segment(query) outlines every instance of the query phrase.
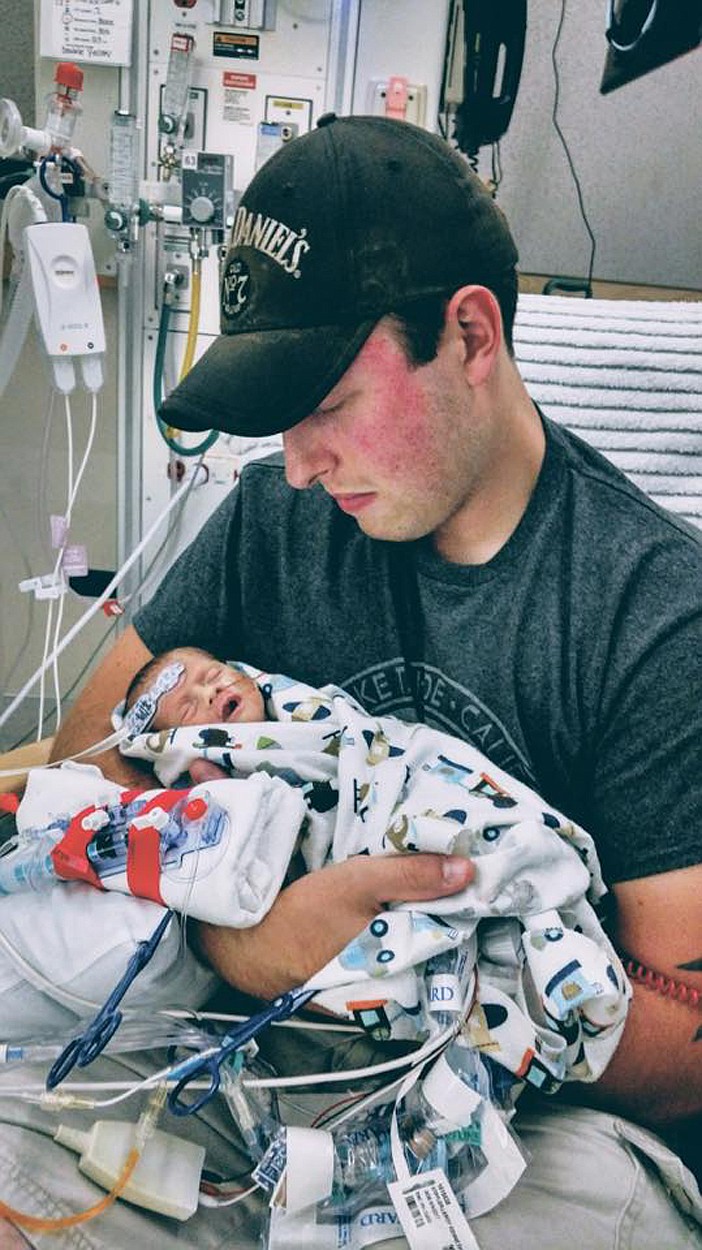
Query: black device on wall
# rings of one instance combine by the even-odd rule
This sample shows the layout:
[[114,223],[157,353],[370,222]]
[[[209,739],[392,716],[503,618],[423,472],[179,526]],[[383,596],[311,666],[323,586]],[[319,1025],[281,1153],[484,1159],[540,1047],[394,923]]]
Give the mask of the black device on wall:
[[463,54],[462,99],[455,112],[453,136],[458,147],[473,157],[481,146],[497,142],[508,128],[515,102],[521,74],[526,34],[527,0],[462,0]]
[[700,45],[702,41],[702,0],[608,0],[606,37],[609,44],[600,91],[605,94],[667,63]]

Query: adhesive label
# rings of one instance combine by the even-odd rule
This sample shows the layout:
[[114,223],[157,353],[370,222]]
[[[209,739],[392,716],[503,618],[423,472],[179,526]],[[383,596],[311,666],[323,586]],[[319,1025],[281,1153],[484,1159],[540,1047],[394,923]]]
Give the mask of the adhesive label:
[[479,1244],[471,1230],[445,1174],[441,1169],[435,1169],[403,1181],[398,1181],[388,1184],[389,1193],[406,1237],[412,1250],[479,1250]]
[[218,30],[213,33],[212,54],[216,57],[227,57],[241,59],[253,59],[258,60],[260,44],[259,36],[251,34],[236,33]]

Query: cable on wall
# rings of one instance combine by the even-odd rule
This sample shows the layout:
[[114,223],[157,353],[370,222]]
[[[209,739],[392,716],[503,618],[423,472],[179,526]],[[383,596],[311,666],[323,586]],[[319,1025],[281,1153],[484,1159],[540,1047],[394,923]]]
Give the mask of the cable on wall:
[[581,184],[564,134],[558,120],[558,108],[560,100],[560,78],[557,57],[557,52],[564,24],[566,9],[566,0],[561,0],[561,10],[556,34],[552,48],[551,55],[554,78],[554,96],[552,114],[552,123],[564,150],[576,191],[581,217],[590,240],[590,254],[586,284],[586,293],[587,297],[592,297],[592,281],[596,249],[596,239],[586,212]]

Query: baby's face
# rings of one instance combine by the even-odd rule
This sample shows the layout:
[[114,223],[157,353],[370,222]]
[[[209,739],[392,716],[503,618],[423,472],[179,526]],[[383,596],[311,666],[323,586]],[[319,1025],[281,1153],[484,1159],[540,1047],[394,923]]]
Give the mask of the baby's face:
[[243,723],[263,721],[265,717],[264,701],[260,690],[251,678],[206,654],[188,649],[180,649],[169,654],[165,664],[178,662],[184,665],[184,670],[173,689],[161,696],[152,726],[156,730],[185,725],[197,725],[239,722]]

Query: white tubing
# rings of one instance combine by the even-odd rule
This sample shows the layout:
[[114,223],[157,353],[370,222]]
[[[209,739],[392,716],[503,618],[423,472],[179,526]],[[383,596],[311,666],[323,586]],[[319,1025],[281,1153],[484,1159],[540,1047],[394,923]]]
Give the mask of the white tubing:
[[55,648],[51,656],[46,659],[34,673],[0,716],[0,728],[5,724],[40,678],[47,667],[53,663],[109,598],[120,582],[136,562],[162,523],[181,497],[190,488],[190,481],[184,481],[132,553],[117,572],[101,595],[72,627]]

